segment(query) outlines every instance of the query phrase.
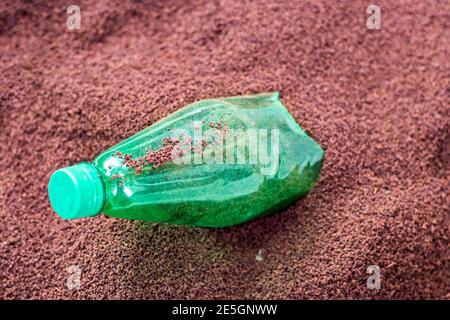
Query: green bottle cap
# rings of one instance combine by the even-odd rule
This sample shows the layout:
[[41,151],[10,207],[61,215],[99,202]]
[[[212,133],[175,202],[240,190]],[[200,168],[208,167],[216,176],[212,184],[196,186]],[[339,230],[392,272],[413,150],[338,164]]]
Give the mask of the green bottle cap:
[[103,183],[99,173],[95,167],[91,164],[86,162],[56,170],[50,178],[48,186],[48,192],[51,205],[58,215],[65,219],[74,219],[99,215],[103,207],[105,199],[105,193]]

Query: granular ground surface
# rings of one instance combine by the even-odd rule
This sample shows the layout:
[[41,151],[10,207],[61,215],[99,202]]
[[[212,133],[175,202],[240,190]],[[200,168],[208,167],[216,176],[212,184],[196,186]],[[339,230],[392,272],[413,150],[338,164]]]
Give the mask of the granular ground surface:
[[[450,90],[449,1],[377,1],[381,9],[381,30],[366,29],[368,1],[174,1],[78,1],[81,11],[81,30],[66,29],[68,1],[2,1],[0,5],[0,220],[0,299],[73,298],[129,299],[266,298],[291,299],[344,298],[438,298],[449,299],[449,160],[450,156],[449,97]],[[101,217],[63,222],[49,207],[46,185],[53,170],[93,158],[102,151],[187,104],[199,99],[280,90],[283,102],[295,118],[326,150],[326,159],[320,181],[310,194],[283,212],[232,228],[216,229],[186,228]],[[374,264],[381,268],[381,290],[367,289],[367,268]],[[70,286],[80,270],[80,288]]]

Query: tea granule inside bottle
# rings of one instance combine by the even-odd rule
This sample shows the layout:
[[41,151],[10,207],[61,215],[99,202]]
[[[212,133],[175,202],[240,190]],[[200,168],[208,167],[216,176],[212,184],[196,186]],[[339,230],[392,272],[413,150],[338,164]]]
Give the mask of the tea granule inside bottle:
[[[144,167],[148,167],[152,169],[156,169],[171,162],[174,158],[181,157],[186,154],[181,147],[184,142],[188,144],[187,152],[201,153],[210,143],[204,139],[201,140],[200,145],[191,146],[192,138],[190,138],[185,141],[176,138],[167,137],[163,139],[162,145],[159,149],[153,150],[151,149],[147,151],[146,155],[135,159],[133,159],[133,155],[129,154],[125,154],[119,151],[114,152],[112,156],[122,159],[122,164],[131,169],[134,170],[135,175],[140,175],[143,171]],[[219,130],[225,135],[229,132],[228,126],[218,122],[209,122],[209,127]],[[117,174],[111,178],[111,180],[118,179]],[[175,148],[179,148],[179,152],[174,152]]]

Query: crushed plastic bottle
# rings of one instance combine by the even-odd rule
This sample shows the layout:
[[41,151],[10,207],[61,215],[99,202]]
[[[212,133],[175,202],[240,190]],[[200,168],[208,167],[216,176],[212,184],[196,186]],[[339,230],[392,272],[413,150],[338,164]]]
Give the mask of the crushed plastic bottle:
[[302,130],[279,100],[279,94],[275,92],[246,96],[202,100],[185,107],[102,153],[90,163],[86,162],[57,170],[51,176],[48,188],[50,201],[54,210],[64,219],[71,219],[96,216],[102,212],[106,215],[119,218],[193,226],[210,227],[224,227],[242,223],[281,210],[312,189],[319,176],[324,156],[322,148]]

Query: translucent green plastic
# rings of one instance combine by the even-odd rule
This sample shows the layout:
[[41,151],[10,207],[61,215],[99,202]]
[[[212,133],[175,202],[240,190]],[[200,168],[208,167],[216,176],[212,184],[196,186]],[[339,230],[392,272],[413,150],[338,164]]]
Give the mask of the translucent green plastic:
[[[194,103],[183,108],[135,135],[114,146],[97,157],[93,163],[101,175],[105,190],[105,201],[102,213],[113,217],[192,226],[213,227],[223,227],[242,223],[284,208],[309,191],[318,179],[324,156],[322,148],[303,131],[280,102],[278,93],[265,93],[256,95],[204,100]],[[138,174],[132,169],[124,165],[116,153],[128,154],[135,158],[144,157],[150,149],[159,149],[163,144],[165,138],[173,136],[174,132],[181,129],[195,136],[194,130],[206,131],[211,129],[211,123],[219,123],[231,131],[254,129],[258,132],[267,133],[267,158],[272,161],[270,170],[262,170],[270,166],[249,161],[231,164],[227,163],[197,163],[193,160],[189,163],[168,163],[155,169],[148,165]],[[247,157],[253,152],[241,136],[237,136],[235,145],[224,143],[223,148],[225,155],[230,147],[243,146]],[[279,134],[278,156],[272,149],[271,133],[276,128]],[[183,155],[183,159],[194,159],[195,151]]]

